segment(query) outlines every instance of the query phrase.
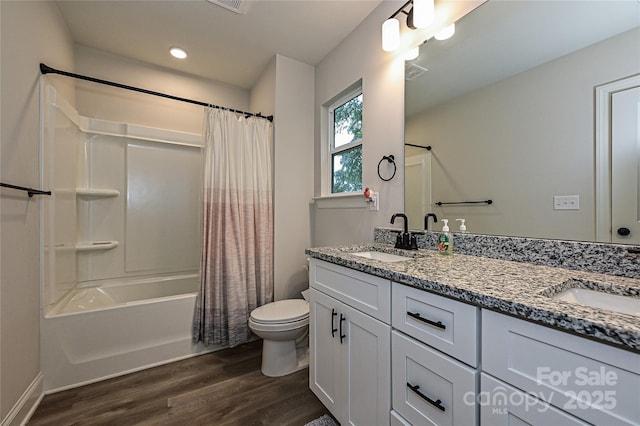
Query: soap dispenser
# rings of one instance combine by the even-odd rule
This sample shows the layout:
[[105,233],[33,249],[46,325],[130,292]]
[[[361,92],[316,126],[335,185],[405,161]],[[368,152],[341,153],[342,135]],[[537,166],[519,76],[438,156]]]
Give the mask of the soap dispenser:
[[453,234],[450,232],[448,224],[448,219],[441,219],[444,224],[441,233],[438,238],[438,253],[445,255],[453,255]]
[[466,233],[467,231],[467,229],[465,223],[465,219],[461,218],[459,218],[455,220],[460,222],[460,226],[459,229],[460,233]]

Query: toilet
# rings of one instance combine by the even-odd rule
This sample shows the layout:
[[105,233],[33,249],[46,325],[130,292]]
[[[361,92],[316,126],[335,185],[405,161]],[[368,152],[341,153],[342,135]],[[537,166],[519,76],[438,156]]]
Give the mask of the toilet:
[[250,315],[249,326],[252,332],[263,339],[262,364],[262,371],[264,375],[272,377],[283,376],[292,373],[308,366],[308,344],[309,304],[307,300],[299,299],[286,299],[266,304],[253,310]]

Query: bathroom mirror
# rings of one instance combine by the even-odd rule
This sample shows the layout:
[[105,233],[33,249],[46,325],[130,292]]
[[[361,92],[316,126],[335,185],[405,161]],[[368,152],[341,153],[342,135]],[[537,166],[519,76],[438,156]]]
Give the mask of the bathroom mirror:
[[[597,126],[611,124],[598,121],[601,110],[596,98],[615,82],[628,82],[632,87],[640,71],[640,1],[510,1],[490,0],[458,21],[452,38],[442,41],[430,39],[420,47],[420,57],[406,64],[405,87],[405,207],[412,229],[423,229],[424,212],[436,212],[439,222],[432,229],[441,230],[442,218],[448,218],[454,232],[458,230],[457,218],[464,218],[470,233],[543,238],[640,244],[640,231],[620,238],[615,231],[624,226],[612,215],[620,208],[602,203],[620,189],[608,182],[609,141],[596,137]],[[419,174],[412,169],[422,156],[425,167]],[[421,210],[416,199],[429,196]],[[624,190],[638,193],[637,182]],[[431,146],[432,151],[408,145]],[[628,203],[623,209],[632,213]]]

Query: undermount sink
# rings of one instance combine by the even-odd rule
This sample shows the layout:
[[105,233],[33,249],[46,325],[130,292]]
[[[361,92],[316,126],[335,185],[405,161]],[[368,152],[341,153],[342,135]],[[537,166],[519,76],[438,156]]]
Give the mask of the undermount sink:
[[570,288],[552,296],[553,299],[576,303],[588,306],[617,312],[631,315],[640,316],[640,299],[628,296],[607,293],[599,291],[582,288]]
[[379,261],[384,262],[398,262],[412,259],[413,258],[383,252],[375,251],[371,251],[355,252],[350,254],[361,257]]

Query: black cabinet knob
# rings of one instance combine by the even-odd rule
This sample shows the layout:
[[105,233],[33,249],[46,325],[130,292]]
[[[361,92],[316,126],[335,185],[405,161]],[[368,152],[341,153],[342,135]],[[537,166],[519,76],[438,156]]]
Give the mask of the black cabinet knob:
[[622,236],[626,236],[630,235],[631,232],[629,228],[623,227],[621,227],[617,229],[617,231],[618,235]]

